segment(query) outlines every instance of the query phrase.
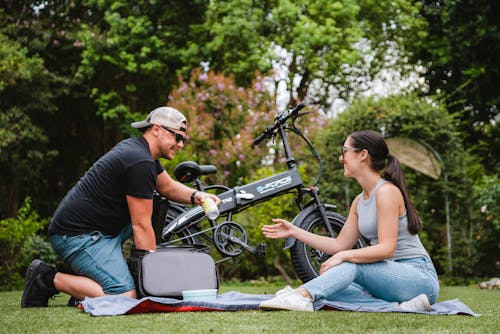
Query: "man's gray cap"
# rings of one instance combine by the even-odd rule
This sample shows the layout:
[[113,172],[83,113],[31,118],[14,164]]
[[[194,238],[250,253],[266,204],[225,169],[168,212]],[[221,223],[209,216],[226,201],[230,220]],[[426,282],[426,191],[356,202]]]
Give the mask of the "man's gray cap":
[[159,107],[155,109],[150,112],[145,120],[131,123],[132,128],[144,128],[152,125],[153,124],[158,124],[168,128],[180,130],[185,132],[187,125],[187,121],[185,117],[181,112],[174,108],[164,106],[166,107]]

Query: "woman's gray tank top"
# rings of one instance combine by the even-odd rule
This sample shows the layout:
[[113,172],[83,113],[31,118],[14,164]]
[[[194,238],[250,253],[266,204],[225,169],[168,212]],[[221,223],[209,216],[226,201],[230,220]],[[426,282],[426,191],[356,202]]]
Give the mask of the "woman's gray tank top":
[[[371,246],[379,243],[378,236],[378,219],[376,203],[376,192],[383,184],[390,181],[382,179],[377,183],[368,200],[364,200],[364,191],[361,193],[357,208],[358,220],[358,227],[361,234],[370,241]],[[430,257],[423,246],[417,234],[411,234],[408,229],[408,221],[405,209],[405,213],[398,218],[398,235],[396,248],[394,254],[391,260],[405,259],[425,256],[426,257]]]

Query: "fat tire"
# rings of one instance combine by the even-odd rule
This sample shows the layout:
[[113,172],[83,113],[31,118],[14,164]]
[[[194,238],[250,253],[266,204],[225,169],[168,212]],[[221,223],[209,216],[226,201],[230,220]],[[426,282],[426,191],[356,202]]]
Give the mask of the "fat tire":
[[[298,276],[303,283],[307,282],[316,277],[319,276],[319,269],[322,263],[331,256],[317,251],[301,242],[297,240],[290,251],[292,262]],[[298,224],[299,227],[312,233],[326,236],[328,234],[318,211],[314,211]],[[334,233],[332,237],[336,237],[340,232],[345,222],[345,218],[341,215],[328,209],[326,213],[330,224]],[[365,246],[364,241],[360,239],[353,248],[361,248]]]
[[[162,243],[168,243],[174,240],[181,239],[183,240],[173,244],[203,244],[199,235],[194,235],[197,231],[196,225],[187,227],[182,230],[177,232],[173,235],[170,236],[170,238],[162,239]],[[189,207],[181,205],[174,205],[170,204],[169,208],[165,218],[165,222],[164,226],[166,226],[175,218],[189,209]]]
[[198,235],[194,235],[196,234],[196,232],[193,228],[189,227],[184,229],[183,230],[176,233],[170,238],[168,240],[164,240],[163,243],[167,243],[178,239],[183,239],[178,242],[176,242],[169,245],[181,245],[195,244],[199,245],[202,244],[201,239]]

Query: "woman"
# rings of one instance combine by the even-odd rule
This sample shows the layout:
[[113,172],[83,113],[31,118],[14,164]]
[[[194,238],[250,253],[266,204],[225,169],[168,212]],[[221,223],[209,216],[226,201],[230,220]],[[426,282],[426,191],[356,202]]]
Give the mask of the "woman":
[[[435,269],[417,234],[422,224],[418,214],[409,197],[407,185],[398,160],[389,153],[387,145],[382,136],[375,132],[364,130],[352,133],[346,140],[339,160],[344,164],[344,176],[354,178],[360,185],[363,191],[354,199],[344,227],[336,238],[316,235],[299,228],[282,219],[273,219],[274,225],[265,225],[262,229],[265,236],[272,239],[292,237],[318,250],[332,255],[320,267],[320,276],[295,289],[287,287],[277,292],[274,298],[260,304],[261,309],[280,309],[304,311],[313,311],[313,301],[323,299],[380,308],[392,308],[397,307],[409,311],[417,312],[430,310],[430,304],[436,302],[439,291],[439,285]],[[370,241],[370,246],[359,249],[351,249],[362,235]]]

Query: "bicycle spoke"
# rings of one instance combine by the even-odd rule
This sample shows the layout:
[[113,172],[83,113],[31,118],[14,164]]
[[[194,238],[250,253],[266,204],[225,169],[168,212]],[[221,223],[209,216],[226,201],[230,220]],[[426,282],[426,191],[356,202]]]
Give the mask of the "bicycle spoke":
[[[164,242],[161,244],[167,245],[172,244],[186,240],[192,238],[193,236],[197,236],[199,235],[203,236],[207,234],[205,233],[215,229],[215,227],[211,227],[194,233],[191,233],[181,238],[174,239],[166,242]],[[181,233],[181,230],[180,232],[177,233]]]

